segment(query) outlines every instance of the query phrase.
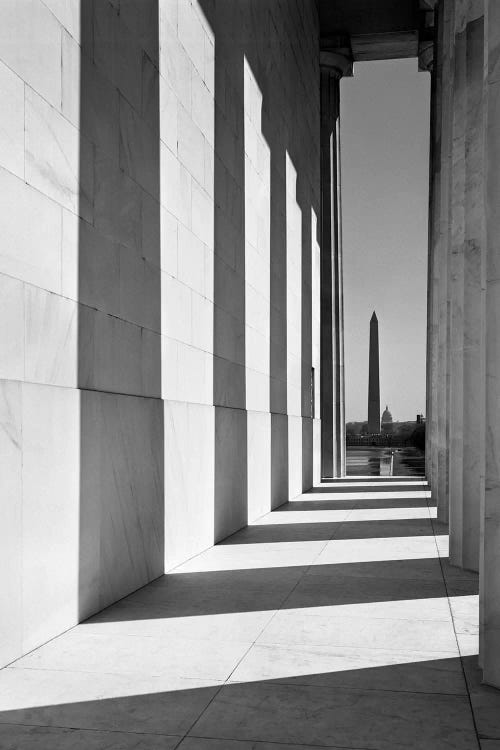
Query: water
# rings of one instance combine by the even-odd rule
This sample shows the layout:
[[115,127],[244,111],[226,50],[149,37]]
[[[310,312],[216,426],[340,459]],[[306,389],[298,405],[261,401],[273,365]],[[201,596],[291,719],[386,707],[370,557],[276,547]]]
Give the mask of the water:
[[425,476],[425,455],[414,448],[399,448],[355,446],[347,448],[346,459],[347,476],[391,476],[391,455],[392,453],[392,476]]

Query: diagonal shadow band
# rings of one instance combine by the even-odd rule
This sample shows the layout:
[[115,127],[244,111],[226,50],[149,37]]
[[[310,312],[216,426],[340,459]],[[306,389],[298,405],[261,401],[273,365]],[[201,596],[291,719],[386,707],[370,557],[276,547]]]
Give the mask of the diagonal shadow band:
[[[72,674],[73,688],[51,704],[52,690],[43,695],[39,675],[23,676],[32,686],[31,705],[19,709],[5,710],[0,713],[0,743],[7,742],[9,747],[37,748],[41,747],[82,749],[93,748],[156,750],[180,746],[180,750],[248,750],[257,747],[253,742],[280,743],[276,745],[263,745],[261,749],[313,747],[388,748],[403,747],[410,735],[414,750],[450,750],[470,750],[477,745],[460,657],[428,659],[409,654],[398,663],[398,654],[386,654],[370,663],[370,657],[353,659],[361,666],[349,668],[349,659],[339,658],[337,669],[221,685],[214,681],[204,685],[160,676],[149,679],[149,690],[139,674],[123,678],[120,689],[126,693],[112,698],[111,681],[104,676]],[[500,736],[498,721],[490,730],[493,736]],[[79,681],[79,689],[75,690],[74,680]]]
[[[296,608],[333,607],[356,604],[415,600],[446,597],[446,592],[440,562],[437,558],[419,558],[388,561],[293,566],[188,572],[166,575],[89,619],[87,624],[133,620],[171,618],[269,610],[276,610],[283,606]],[[477,575],[460,572],[461,576],[450,577],[449,584],[450,592],[457,596],[478,594]]]

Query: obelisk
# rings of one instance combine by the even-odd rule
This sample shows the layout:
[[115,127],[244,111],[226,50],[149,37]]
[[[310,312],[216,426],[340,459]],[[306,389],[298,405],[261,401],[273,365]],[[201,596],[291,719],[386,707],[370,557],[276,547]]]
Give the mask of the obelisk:
[[379,372],[379,348],[378,325],[378,320],[375,312],[373,312],[370,323],[369,373],[368,398],[368,434],[380,434],[380,395]]

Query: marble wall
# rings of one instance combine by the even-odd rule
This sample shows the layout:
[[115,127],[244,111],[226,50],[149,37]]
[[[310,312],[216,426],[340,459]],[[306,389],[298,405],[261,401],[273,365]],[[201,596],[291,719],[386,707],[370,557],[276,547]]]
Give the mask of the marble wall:
[[[319,116],[317,18],[309,4],[284,8],[273,2],[189,0],[160,3],[160,91],[162,170],[162,270],[164,326],[162,330],[162,394],[165,401],[166,567],[172,567],[186,556],[185,530],[189,529],[189,553],[194,554],[311,486],[319,478],[318,461],[313,467],[313,456],[319,449],[318,430],[312,426],[319,413],[319,387],[314,414],[311,403],[311,376],[319,383],[319,298],[313,303],[313,289],[319,290],[319,250],[315,217],[319,214],[319,168],[317,134]],[[175,444],[179,459],[171,463],[169,453]],[[178,181],[173,191],[169,179],[173,173]],[[185,425],[186,408],[189,415],[189,430]]]
[[319,113],[317,16],[314,3],[281,4],[268,0],[89,0],[5,0],[0,29],[0,236],[0,303],[4,322],[0,329],[0,592],[0,664],[7,663],[296,495],[319,479]]
[[164,435],[161,393],[161,247],[159,187],[160,171],[159,149],[158,2],[89,3],[30,0],[3,4],[0,37],[0,82],[2,89],[0,140],[0,229],[3,239],[0,257],[0,294],[3,322],[0,338],[1,442],[2,468],[0,566],[2,603],[0,663],[8,662],[161,574],[164,567]]
[[214,297],[214,32],[197,3],[161,0],[160,4],[159,63],[161,190],[162,377],[161,391],[165,406],[165,561],[168,569],[212,544],[214,539],[214,442],[215,438],[213,397]]

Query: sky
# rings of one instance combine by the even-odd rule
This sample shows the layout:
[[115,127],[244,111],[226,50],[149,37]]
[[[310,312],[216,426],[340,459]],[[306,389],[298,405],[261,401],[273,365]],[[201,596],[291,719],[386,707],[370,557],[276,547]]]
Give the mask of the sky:
[[369,334],[370,317],[375,309],[379,322],[381,411],[387,403],[395,421],[415,420],[417,413],[425,413],[426,319],[429,116],[430,75],[418,71],[416,59],[356,63],[353,77],[341,81],[341,126],[342,217],[344,276],[346,421],[367,421]]

